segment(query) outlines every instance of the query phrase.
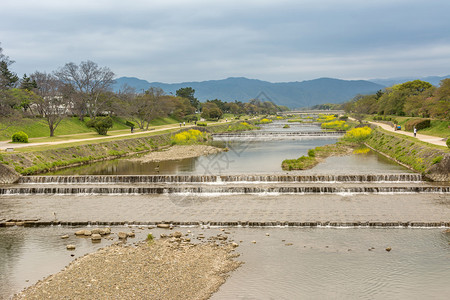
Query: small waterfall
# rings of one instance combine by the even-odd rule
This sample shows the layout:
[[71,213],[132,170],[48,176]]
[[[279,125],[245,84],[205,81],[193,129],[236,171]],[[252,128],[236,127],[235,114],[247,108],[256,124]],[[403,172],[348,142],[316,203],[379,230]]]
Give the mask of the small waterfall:
[[37,194],[66,194],[70,195],[77,194],[174,194],[178,193],[191,194],[359,194],[400,193],[450,193],[450,187],[442,186],[388,186],[372,187],[356,186],[350,187],[328,186],[272,187],[238,186],[221,186],[217,187],[205,186],[188,187],[180,186],[156,187],[110,187],[104,186],[102,187],[97,186],[93,187],[16,187],[0,188],[0,195]]
[[236,137],[261,137],[265,136],[269,137],[284,136],[289,136],[293,137],[298,136],[341,136],[345,134],[345,131],[313,131],[283,132],[279,132],[257,131],[250,132],[228,133],[219,133],[213,134],[213,138]]
[[20,178],[19,183],[22,184],[118,184],[142,184],[171,183],[385,183],[415,183],[422,182],[422,174],[410,173],[399,174],[378,174],[374,175],[364,174],[353,174],[335,175],[331,174],[323,175],[295,175],[275,174],[269,175],[265,174],[259,175],[163,175],[87,175],[65,176],[25,176]]

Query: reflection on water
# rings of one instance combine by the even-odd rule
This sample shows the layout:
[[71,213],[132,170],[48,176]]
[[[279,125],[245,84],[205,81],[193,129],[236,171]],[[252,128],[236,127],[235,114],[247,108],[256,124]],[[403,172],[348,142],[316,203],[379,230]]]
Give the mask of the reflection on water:
[[[441,230],[405,229],[271,229],[246,228],[235,230],[237,237],[243,241],[238,249],[245,263],[235,272],[211,299],[445,299],[450,293],[448,281],[450,270],[448,262],[450,258],[450,235],[443,234]],[[387,252],[385,247],[391,247],[393,251]],[[256,244],[250,243],[254,239]]]
[[[301,228],[230,228],[231,238],[240,244],[236,251],[242,255],[238,259],[246,262],[232,274],[212,299],[349,299],[372,299],[376,298],[401,299],[445,299],[450,292],[448,281],[450,270],[448,263],[450,256],[450,235],[443,234],[441,229],[369,229]],[[73,259],[111,243],[104,240],[99,244],[93,244],[88,238],[78,238],[72,234],[78,229],[71,227],[59,227],[31,228],[0,228],[0,298],[6,298],[41,279],[64,268]],[[135,227],[136,237],[128,242],[143,240],[150,231],[156,236],[165,229],[139,229]],[[221,233],[218,228],[204,229],[197,228],[180,228],[184,234],[189,229],[195,234],[203,231],[206,236]],[[66,251],[65,246],[71,242],[77,246],[76,251]],[[129,231],[129,228],[113,227],[113,232]],[[64,234],[69,234],[69,240],[64,240],[59,237]],[[392,251],[386,252],[385,247],[391,247]]]
[[[178,160],[143,163],[129,160],[125,158],[116,160],[96,163],[76,168],[65,169],[48,174],[63,175],[141,175],[172,174],[197,174],[201,175],[214,174],[268,173],[282,173],[281,164],[284,159],[291,159],[306,155],[308,150],[312,148],[336,142],[337,138],[317,138],[305,137],[300,139],[284,140],[273,140],[259,141],[250,139],[239,141],[217,142],[217,146],[227,147],[229,151],[207,156]],[[367,174],[393,172],[407,172],[407,169],[392,162],[377,153],[370,152],[366,154],[360,154],[342,157],[331,157],[308,172],[335,173],[363,173]]]

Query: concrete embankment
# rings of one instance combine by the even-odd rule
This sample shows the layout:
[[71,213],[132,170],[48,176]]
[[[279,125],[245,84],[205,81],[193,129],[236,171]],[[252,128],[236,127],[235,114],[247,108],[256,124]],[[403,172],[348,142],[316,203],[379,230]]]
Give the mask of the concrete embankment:
[[[21,174],[26,175],[36,174],[67,167],[72,167],[104,160],[109,160],[117,158],[156,150],[170,146],[172,133],[163,134],[147,137],[129,138],[121,140],[116,140],[97,143],[87,143],[83,145],[64,147],[56,147],[53,149],[29,152],[19,152],[5,153],[0,156],[0,183],[13,183],[17,181]],[[196,129],[213,133],[226,131],[230,123],[207,127],[197,127]]]
[[448,150],[440,149],[426,146],[426,144],[409,139],[405,139],[400,136],[377,129],[376,128],[371,136],[366,142],[366,145],[378,152],[403,165],[417,172],[422,173],[424,177],[430,180],[443,182],[450,181],[450,154]]

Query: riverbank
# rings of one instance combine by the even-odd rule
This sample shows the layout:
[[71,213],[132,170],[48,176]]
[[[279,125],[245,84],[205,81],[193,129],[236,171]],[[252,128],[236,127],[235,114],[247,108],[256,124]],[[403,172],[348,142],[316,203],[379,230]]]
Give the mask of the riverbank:
[[226,150],[227,149],[215,147],[207,145],[174,145],[174,146],[158,151],[151,152],[140,157],[132,158],[128,160],[134,161],[138,161],[143,163],[150,162],[157,162],[162,161],[177,160],[196,157],[207,155],[215,154]]
[[239,267],[241,263],[232,259],[238,255],[232,253],[235,245],[228,243],[220,245],[212,242],[194,244],[183,238],[178,237],[156,240],[149,243],[144,241],[136,246],[118,244],[106,247],[94,253],[89,254],[74,261],[62,271],[43,280],[28,288],[12,299],[138,299],[208,299],[224,283],[228,273]]

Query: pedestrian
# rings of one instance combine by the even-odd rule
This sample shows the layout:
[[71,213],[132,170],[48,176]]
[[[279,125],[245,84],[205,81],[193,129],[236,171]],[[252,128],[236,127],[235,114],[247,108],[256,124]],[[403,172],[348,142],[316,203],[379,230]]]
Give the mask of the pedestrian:
[[185,126],[185,122],[183,122],[183,126]]
[[135,132],[134,131],[134,127],[132,125],[131,127],[131,133]]
[[182,123],[180,121],[180,129],[182,127]]
[[415,126],[414,129],[414,137],[416,137],[417,130]]

